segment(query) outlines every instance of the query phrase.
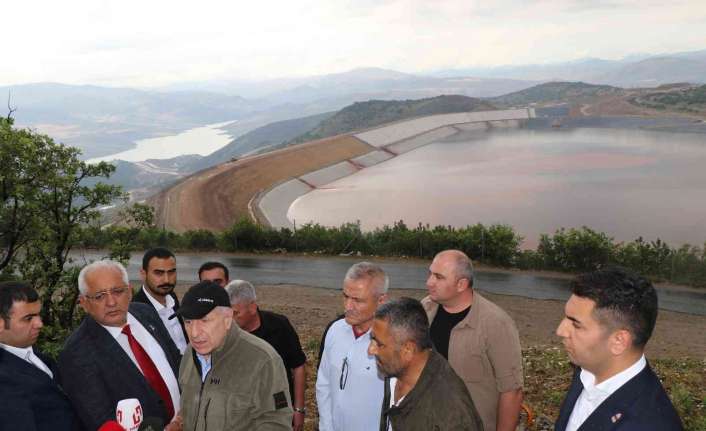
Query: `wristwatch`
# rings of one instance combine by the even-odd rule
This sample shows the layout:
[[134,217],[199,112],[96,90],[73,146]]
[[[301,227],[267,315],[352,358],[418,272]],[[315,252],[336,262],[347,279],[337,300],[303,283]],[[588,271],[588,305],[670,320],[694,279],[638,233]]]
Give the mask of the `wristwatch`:
[[302,413],[300,414],[306,415],[307,410],[306,407],[295,407],[293,408],[294,412],[295,412]]

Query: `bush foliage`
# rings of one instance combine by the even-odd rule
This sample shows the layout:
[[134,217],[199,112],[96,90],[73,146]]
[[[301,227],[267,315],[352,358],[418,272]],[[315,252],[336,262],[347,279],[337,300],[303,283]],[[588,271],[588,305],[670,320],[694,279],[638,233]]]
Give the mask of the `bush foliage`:
[[243,217],[222,233],[201,230],[178,233],[163,230],[144,223],[138,227],[109,226],[103,229],[92,227],[83,229],[81,239],[84,247],[128,250],[141,250],[158,245],[166,246],[177,250],[243,252],[291,252],[333,254],[348,254],[359,253],[365,255],[430,258],[440,251],[451,248],[462,250],[474,260],[490,265],[526,269],[577,272],[589,271],[608,265],[621,265],[632,269],[657,281],[665,281],[701,287],[706,287],[706,248],[689,245],[673,248],[661,240],[647,241],[640,237],[630,242],[618,242],[604,233],[595,231],[587,227],[556,230],[553,234],[542,234],[536,250],[524,250],[520,248],[523,239],[511,226],[500,224],[486,226],[480,223],[463,227],[419,225],[411,229],[402,221],[370,231],[362,231],[359,223],[347,223],[337,227],[327,227],[317,224],[306,224],[294,230],[266,228]]

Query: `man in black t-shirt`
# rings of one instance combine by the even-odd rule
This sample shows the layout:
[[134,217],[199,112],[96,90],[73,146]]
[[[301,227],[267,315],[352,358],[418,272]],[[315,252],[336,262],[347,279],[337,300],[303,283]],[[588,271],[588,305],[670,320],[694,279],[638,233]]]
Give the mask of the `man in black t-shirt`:
[[294,412],[293,421],[293,430],[299,431],[303,429],[304,418],[306,411],[304,398],[306,377],[305,365],[306,357],[302,349],[297,333],[287,318],[283,315],[259,309],[256,302],[256,295],[254,287],[251,283],[243,280],[233,280],[225,288],[230,298],[231,307],[234,311],[233,318],[241,328],[266,341],[273,347],[282,358],[286,370]]

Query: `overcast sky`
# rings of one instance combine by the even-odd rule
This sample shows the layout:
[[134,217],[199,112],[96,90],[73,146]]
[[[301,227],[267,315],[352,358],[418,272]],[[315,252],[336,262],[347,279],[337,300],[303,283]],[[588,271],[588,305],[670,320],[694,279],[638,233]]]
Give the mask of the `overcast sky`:
[[220,79],[256,79],[336,73],[359,67],[379,67],[414,73],[449,68],[556,62],[589,57],[616,59],[635,53],[659,53],[706,49],[706,0],[665,1],[639,0],[556,0],[534,1],[510,0],[326,0],[248,1],[76,0],[64,1],[16,0],[3,3],[0,20],[3,35],[0,62],[0,85],[47,81],[80,84],[150,87],[185,81]]

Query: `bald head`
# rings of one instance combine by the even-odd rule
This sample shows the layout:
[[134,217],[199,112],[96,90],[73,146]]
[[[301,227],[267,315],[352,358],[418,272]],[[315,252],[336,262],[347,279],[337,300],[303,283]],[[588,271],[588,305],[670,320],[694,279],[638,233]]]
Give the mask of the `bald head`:
[[433,260],[429,268],[429,275],[426,284],[430,298],[434,301],[444,306],[447,311],[453,312],[458,308],[462,309],[470,304],[472,300],[473,268],[470,259],[462,252],[458,250],[446,250],[437,254]]
[[439,260],[448,264],[452,269],[457,280],[458,279],[464,279],[468,281],[469,287],[473,286],[473,279],[474,275],[472,261],[466,254],[459,250],[451,250],[447,250],[440,252],[435,256],[434,260],[440,259]]

